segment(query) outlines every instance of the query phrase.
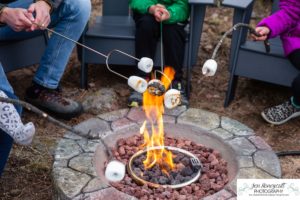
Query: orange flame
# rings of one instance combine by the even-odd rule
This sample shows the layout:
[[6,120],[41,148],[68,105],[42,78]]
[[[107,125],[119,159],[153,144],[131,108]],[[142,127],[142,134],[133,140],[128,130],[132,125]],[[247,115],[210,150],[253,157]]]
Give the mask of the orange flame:
[[[161,169],[164,173],[168,174],[168,171],[174,169],[173,157],[172,153],[164,148],[164,127],[163,120],[164,106],[163,102],[164,100],[164,96],[157,96],[151,95],[147,90],[143,95],[143,108],[145,112],[147,119],[143,124],[140,129],[140,133],[144,135],[144,144],[141,146],[147,148],[147,158],[143,161],[145,169],[149,169],[158,164]],[[170,67],[165,67],[164,73],[168,78],[162,75],[161,81],[167,90],[170,85],[170,80],[173,80],[175,73],[174,69]],[[146,126],[148,121],[151,125],[151,135],[149,133]],[[156,150],[149,150],[150,147],[155,147],[160,146],[163,148]]]

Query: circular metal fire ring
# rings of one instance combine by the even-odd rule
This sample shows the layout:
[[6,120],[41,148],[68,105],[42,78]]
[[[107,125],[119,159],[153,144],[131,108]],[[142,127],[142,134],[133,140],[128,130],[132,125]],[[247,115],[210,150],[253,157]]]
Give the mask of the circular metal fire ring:
[[151,187],[157,188],[159,187],[168,188],[172,188],[174,189],[183,187],[191,184],[196,181],[197,181],[201,174],[201,169],[202,167],[199,168],[196,175],[191,179],[190,180],[183,183],[178,184],[174,185],[163,185],[155,183],[150,182],[145,180],[141,178],[137,175],[134,172],[132,168],[132,164],[135,158],[136,158],[142,154],[146,153],[148,151],[154,150],[158,150],[164,148],[171,151],[176,151],[184,154],[191,157],[195,162],[200,164],[202,166],[200,161],[195,155],[188,151],[176,147],[168,146],[154,146],[156,147],[151,147],[147,149],[141,150],[134,154],[130,159],[128,163],[127,168],[128,172],[135,181],[142,184],[146,184],[150,186]]

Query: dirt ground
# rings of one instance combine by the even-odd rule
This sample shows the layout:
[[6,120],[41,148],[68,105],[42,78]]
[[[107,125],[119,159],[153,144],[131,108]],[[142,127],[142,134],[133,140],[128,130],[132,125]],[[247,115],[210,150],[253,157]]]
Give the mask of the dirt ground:
[[[229,74],[227,70],[228,62],[230,39],[227,39],[220,50],[217,59],[219,64],[219,68],[215,77],[204,77],[201,72],[201,67],[205,60],[211,56],[213,48],[223,33],[230,28],[233,10],[229,9],[209,7],[207,11],[197,63],[193,69],[192,78],[192,90],[190,98],[190,107],[205,109],[230,118],[235,119],[245,124],[255,130],[256,134],[261,137],[276,151],[300,150],[300,119],[295,119],[281,126],[274,126],[267,123],[261,118],[260,113],[264,108],[280,103],[288,98],[291,94],[290,89],[283,87],[247,79],[245,78],[240,78],[236,93],[236,97],[229,107],[225,108],[223,106]],[[52,199],[51,171],[53,158],[52,157],[55,147],[57,141],[61,138],[65,131],[44,120],[39,118],[36,114],[25,111],[23,117],[24,122],[33,121],[37,129],[37,133],[31,146],[25,147],[16,145],[15,144],[4,173],[0,180],[0,199],[15,199],[30,200],[34,199],[43,200]],[[65,96],[82,101],[88,95],[98,90],[103,87],[109,87],[114,88],[118,95],[119,108],[126,108],[129,89],[124,80],[117,77],[106,70],[105,66],[93,65],[89,66],[89,82],[90,88],[86,90],[79,89],[80,64],[74,51],[61,83]],[[9,79],[14,88],[17,95],[22,99],[24,96],[24,90],[30,85],[36,66],[16,71],[8,74]],[[300,157],[296,156],[280,157],[283,178],[300,178]],[[256,2],[254,16],[254,23],[268,13],[270,4],[269,0],[262,0]],[[80,117],[64,122],[70,125],[75,125],[95,115],[88,113],[84,113]],[[100,12],[101,7],[97,1],[93,0],[94,11],[93,15]],[[133,73],[130,69],[124,67],[115,69],[123,73]]]

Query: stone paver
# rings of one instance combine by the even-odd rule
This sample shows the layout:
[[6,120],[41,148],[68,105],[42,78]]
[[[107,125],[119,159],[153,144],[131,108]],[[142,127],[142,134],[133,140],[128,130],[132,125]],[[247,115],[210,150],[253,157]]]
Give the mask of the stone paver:
[[55,153],[55,160],[64,160],[69,159],[77,155],[82,152],[82,150],[78,144],[77,145],[76,141],[68,139],[62,139],[58,144]]
[[136,125],[136,123],[129,120],[130,119],[124,118],[120,118],[122,119],[117,119],[116,121],[112,122],[111,126],[113,131],[117,131],[125,128],[129,128],[131,126]]
[[265,150],[272,150],[270,146],[260,137],[256,136],[252,136],[248,138],[258,149]]
[[227,142],[230,144],[237,154],[238,155],[252,155],[256,150],[255,146],[251,143],[250,144],[249,140],[243,137],[237,137],[239,138],[235,138]]
[[254,131],[245,125],[235,120],[231,119],[227,117],[222,117],[221,120],[221,127],[238,136],[241,136],[254,135]]
[[54,168],[53,175],[54,183],[56,187],[55,187],[61,193],[59,196],[64,196],[66,197],[62,199],[70,199],[76,196],[80,193],[82,189],[88,182],[91,178],[87,175],[83,173],[77,172],[68,168]]
[[177,123],[182,124],[184,124],[196,126],[203,128],[205,130],[211,130],[216,128],[220,126],[220,118],[217,114],[207,111],[198,109],[190,108],[188,110],[180,115],[177,121]]
[[[91,130],[89,137],[93,139],[86,139],[69,132],[65,134],[64,138],[60,140],[55,151],[52,176],[54,185],[55,194],[54,199],[61,200],[67,200],[71,199],[78,200],[108,199],[129,200],[136,200],[136,198],[123,193],[108,185],[106,180],[104,181],[96,174],[94,166],[94,157],[97,147],[103,146],[99,142],[99,137],[103,138],[120,130],[125,129],[129,131],[132,129],[136,130],[145,119],[145,114],[141,108],[134,109],[124,109],[102,114],[81,123],[75,127],[83,131]],[[245,125],[235,120],[212,113],[204,110],[192,108],[186,109],[185,105],[172,110],[165,110],[164,121],[168,124],[180,124],[191,125],[193,129],[208,130],[211,136],[217,136],[227,145],[231,146],[235,151],[235,155],[238,161],[238,169],[236,177],[219,192],[205,198],[203,200],[236,200],[236,188],[237,178],[281,178],[281,170],[278,158],[269,145],[261,138],[255,135],[254,131]]]
[[253,167],[254,165],[252,156],[238,156],[238,158],[237,158],[240,168],[242,168]]
[[278,157],[271,151],[257,151],[254,155],[254,162],[257,167],[267,172],[273,176],[280,178],[281,176],[281,172],[280,163]]
[[101,190],[109,187],[110,186],[105,183],[104,182],[104,181],[97,177],[93,178],[95,179],[90,180],[87,186],[85,188],[84,186],[83,192],[85,193],[89,193]]
[[211,132],[217,136],[222,138],[224,140],[230,139],[234,137],[234,134],[233,134],[226,130],[222,128],[218,128],[211,131]]
[[122,109],[120,110],[114,111],[102,114],[97,116],[99,118],[109,122],[115,121],[122,118],[126,116],[129,111],[129,109]]
[[95,138],[99,137],[100,134],[104,135],[111,131],[109,123],[107,121],[96,118],[92,118],[83,122],[76,126],[74,127],[77,129],[83,132],[86,132],[91,137]]
[[96,172],[94,169],[93,163],[92,162],[94,154],[88,153],[84,153],[72,158],[69,163],[68,167],[77,171],[79,171],[89,175],[96,176],[97,176]]

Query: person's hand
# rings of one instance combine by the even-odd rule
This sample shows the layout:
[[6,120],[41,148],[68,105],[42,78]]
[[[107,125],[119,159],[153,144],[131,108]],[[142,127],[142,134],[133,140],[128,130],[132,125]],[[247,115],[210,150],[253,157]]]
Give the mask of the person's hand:
[[168,10],[164,8],[158,7],[158,10],[157,8],[155,14],[154,12],[154,16],[156,20],[156,21],[161,22],[169,19],[170,18],[170,14]]
[[32,22],[33,22],[42,26],[42,27],[38,26],[34,24],[30,27],[30,31],[33,31],[39,29],[43,29],[43,27],[46,27],[50,24],[51,20],[50,15],[51,6],[50,8],[49,4],[44,1],[38,1],[35,3],[31,4],[29,8],[28,7],[28,12],[32,14],[32,17],[34,12],[35,14],[35,20],[33,17],[31,18]]
[[264,26],[260,27],[258,27],[254,30],[260,35],[259,37],[254,35],[255,34],[252,34],[252,38],[257,41],[263,41],[267,39],[269,32],[270,34],[270,29],[268,27]]
[[5,7],[2,12],[0,18],[0,22],[3,23],[7,24],[10,27],[15,31],[18,32],[24,30],[25,30],[31,27],[32,23],[30,19],[29,17],[28,19],[28,12],[26,9],[20,8],[11,8]]
[[149,13],[153,15],[155,17],[156,21],[160,22],[163,21],[168,20],[170,18],[170,14],[168,10],[166,9],[164,5],[158,4],[154,5],[149,8]]

